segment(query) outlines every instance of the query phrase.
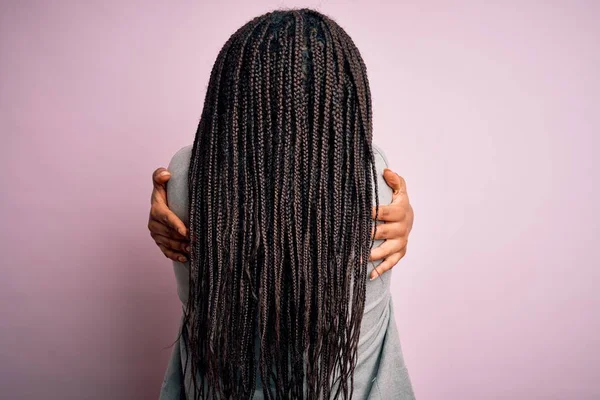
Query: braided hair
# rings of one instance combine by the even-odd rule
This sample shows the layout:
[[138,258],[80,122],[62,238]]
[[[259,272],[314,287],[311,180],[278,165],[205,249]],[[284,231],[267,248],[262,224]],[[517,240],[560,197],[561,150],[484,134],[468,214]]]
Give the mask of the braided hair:
[[184,323],[195,398],[209,399],[252,399],[259,373],[265,399],[285,399],[352,398],[353,374],[357,359],[357,348],[364,307],[368,257],[373,243],[371,209],[374,200],[378,212],[376,171],[372,146],[372,106],[365,64],[349,35],[333,20],[311,9],[276,10],[252,19],[233,34],[221,50],[212,70],[201,117],[196,133],[189,170],[190,289],[188,302],[184,309]]

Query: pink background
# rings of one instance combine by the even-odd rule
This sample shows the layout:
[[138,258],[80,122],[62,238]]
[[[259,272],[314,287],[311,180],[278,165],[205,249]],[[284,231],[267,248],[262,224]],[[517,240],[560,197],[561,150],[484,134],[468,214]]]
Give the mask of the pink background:
[[0,157],[4,184],[1,192],[0,361],[0,396],[4,399],[156,399],[171,349],[160,350],[174,341],[180,312],[171,265],[154,244],[147,231],[152,170],[166,165],[175,151],[192,142],[212,64],[221,46],[233,31],[254,16],[277,7],[312,6],[334,17],[353,36],[367,63],[373,93],[376,142],[386,149],[393,168],[406,178],[416,217],[407,257],[394,268],[394,299],[405,358],[418,399],[600,399],[600,349],[599,167],[595,158],[600,142],[600,3],[592,1],[532,2],[406,2],[363,1],[277,2],[116,1],[2,1],[0,8]]

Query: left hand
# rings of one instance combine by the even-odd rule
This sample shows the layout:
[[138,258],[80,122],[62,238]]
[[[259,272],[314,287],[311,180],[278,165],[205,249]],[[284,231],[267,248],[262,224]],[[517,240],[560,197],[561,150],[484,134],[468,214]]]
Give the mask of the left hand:
[[[378,219],[387,223],[377,225],[377,231],[374,239],[386,239],[381,245],[372,249],[369,260],[374,261],[374,260],[385,259],[371,273],[370,278],[373,279],[379,275],[392,268],[406,255],[408,238],[413,226],[414,213],[408,197],[405,180],[400,176],[391,170],[387,168],[384,171],[384,178],[386,182],[393,190],[392,202],[388,205],[379,205],[379,212]],[[375,219],[376,208],[373,205],[372,218]]]

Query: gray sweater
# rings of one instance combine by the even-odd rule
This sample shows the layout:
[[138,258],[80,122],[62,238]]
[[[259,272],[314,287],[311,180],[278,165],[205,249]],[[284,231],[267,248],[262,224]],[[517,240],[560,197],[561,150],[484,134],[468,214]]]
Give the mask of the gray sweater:
[[[366,286],[366,298],[358,348],[358,359],[354,375],[354,388],[353,399],[362,400],[409,400],[415,398],[407,369],[404,362],[397,328],[394,317],[392,296],[390,290],[391,270],[372,281],[368,280]],[[182,148],[173,156],[168,167],[171,177],[167,185],[167,196],[170,209],[187,225],[189,224],[187,179],[192,147],[191,145]],[[192,398],[193,390],[189,363],[184,377],[183,371],[184,365],[183,361],[188,360],[185,344],[181,339],[174,346],[161,389],[160,400],[179,400],[183,390],[187,393],[188,398]],[[388,161],[382,150],[373,143],[378,174],[379,205],[391,203],[392,191],[383,178],[383,169],[388,167]],[[184,306],[187,302],[189,283],[188,279],[189,263],[173,262],[179,298]],[[264,399],[260,377],[257,373],[257,383],[254,399],[260,400]],[[368,273],[382,261],[369,262]],[[384,240],[376,240],[373,247],[380,245]]]

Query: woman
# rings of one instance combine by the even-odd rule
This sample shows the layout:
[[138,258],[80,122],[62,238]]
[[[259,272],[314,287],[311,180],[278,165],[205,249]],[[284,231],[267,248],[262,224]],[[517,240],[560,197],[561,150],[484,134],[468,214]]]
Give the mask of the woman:
[[174,263],[179,295],[184,307],[181,332],[163,383],[161,398],[224,398],[293,399],[302,398],[413,399],[414,395],[403,359],[393,314],[393,305],[389,288],[391,273],[368,281],[373,265],[368,259],[376,232],[372,224],[371,204],[375,204],[377,218],[379,202],[391,202],[392,194],[382,178],[387,162],[382,150],[372,144],[371,102],[365,65],[351,39],[335,22],[313,10],[274,11],[255,18],[231,36],[215,62],[194,144],[181,149],[168,165],[172,175],[167,187],[170,208],[189,227],[190,241],[189,261]]

